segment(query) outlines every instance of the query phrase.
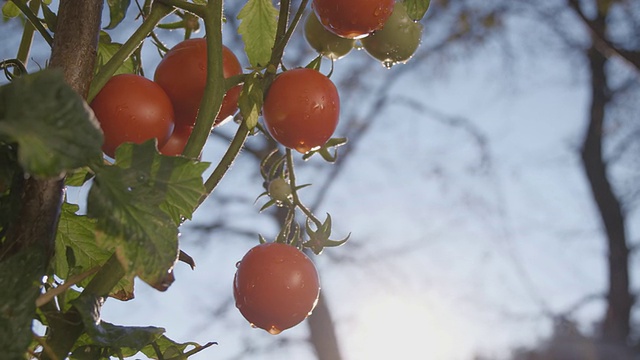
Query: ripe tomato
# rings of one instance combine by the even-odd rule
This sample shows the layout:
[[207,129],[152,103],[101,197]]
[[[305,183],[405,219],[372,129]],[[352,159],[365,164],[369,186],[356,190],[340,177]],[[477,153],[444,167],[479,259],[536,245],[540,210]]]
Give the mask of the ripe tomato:
[[375,32],[371,35],[361,40],[364,49],[373,57],[383,62],[384,65],[388,67],[399,62],[405,62],[411,58],[417,49],[421,40],[423,28],[421,24],[413,21],[408,15],[405,7],[402,3],[398,2],[394,7],[393,13],[387,21],[382,29]]
[[234,279],[234,295],[236,306],[244,317],[254,326],[261,328],[275,335],[298,324],[308,316],[316,305],[320,289],[318,273],[312,261],[303,253],[293,246],[280,243],[265,243],[256,246],[247,252],[237,266],[237,270]]
[[130,74],[121,74],[111,78],[93,100],[90,105],[94,112],[104,133],[105,140],[102,149],[108,156],[113,157],[118,146],[125,142],[141,143],[153,138],[157,139],[159,148],[166,143],[174,128],[174,112],[170,99],[161,87],[152,81],[141,76]]
[[[193,38],[179,43],[167,52],[156,68],[154,79],[167,93],[173,104],[177,119],[179,119],[179,125],[194,126],[206,84],[207,66],[206,42],[204,38]],[[238,100],[242,86],[238,85],[226,92],[220,112],[216,118],[216,124],[229,116],[234,115],[238,108]],[[227,47],[223,45],[223,76],[228,78],[242,73],[242,68],[236,56]]]
[[394,6],[394,0],[313,0],[312,7],[325,28],[339,36],[347,38],[356,39],[363,38],[374,31],[382,28],[384,24],[391,14]]
[[342,58],[350,52],[355,44],[355,40],[343,38],[338,36],[324,28],[314,13],[310,13],[307,17],[305,24],[305,37],[310,46],[316,50],[317,52],[330,59],[335,60]]
[[191,134],[194,128],[190,126],[177,126],[165,144],[159,150],[160,153],[167,156],[174,156],[181,155]]
[[270,134],[280,143],[301,153],[305,153],[312,149],[323,145],[332,135],[338,123],[340,105],[338,92],[332,81],[321,73],[312,69],[300,68],[283,72],[276,77],[269,89],[263,105],[263,118]]

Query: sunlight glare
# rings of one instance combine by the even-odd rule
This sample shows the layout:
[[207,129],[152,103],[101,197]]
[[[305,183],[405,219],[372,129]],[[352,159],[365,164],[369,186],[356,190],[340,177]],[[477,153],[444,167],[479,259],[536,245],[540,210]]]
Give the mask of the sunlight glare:
[[400,297],[389,294],[372,299],[366,303],[359,312],[356,330],[350,337],[351,348],[354,359],[423,359],[446,360],[459,358],[462,345],[459,337],[461,333],[458,329],[457,319],[452,312],[439,304],[432,304],[430,299],[413,296]]

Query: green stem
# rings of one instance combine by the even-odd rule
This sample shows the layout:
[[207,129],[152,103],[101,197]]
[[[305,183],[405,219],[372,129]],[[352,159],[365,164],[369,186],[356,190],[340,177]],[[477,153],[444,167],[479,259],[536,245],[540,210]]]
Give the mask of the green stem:
[[51,35],[44,27],[40,21],[27,5],[24,0],[11,0],[21,11],[25,15],[29,21],[38,31],[49,45],[51,47],[53,43],[53,39]]
[[[181,0],[158,0],[159,2],[169,6],[175,7],[192,13],[202,18],[205,18],[207,11],[205,5],[200,5]],[[212,1],[209,3],[220,3],[220,7],[222,1]]]
[[286,148],[286,159],[287,167],[289,175],[289,180],[292,193],[292,198],[293,204],[297,207],[310,219],[316,224],[319,228],[322,224],[308,208],[301,202],[297,193],[296,187],[296,183],[294,167],[294,162],[292,153],[292,149]]
[[101,68],[92,81],[87,100],[90,104],[91,101],[123,63],[127,59],[131,56],[162,19],[174,11],[173,8],[158,3],[154,3],[148,17],[143,22],[140,26],[122,46],[105,65]]
[[227,150],[215,169],[206,181],[205,186],[206,193],[200,199],[198,207],[202,203],[215,188],[218,184],[239,154],[250,131],[247,127],[245,122],[243,121],[240,125]]
[[222,34],[222,5],[223,1],[209,1],[203,18],[206,32],[207,70],[206,84],[193,131],[183,151],[183,155],[190,158],[197,158],[201,152],[212,128],[216,117],[221,107],[225,91],[225,82],[223,73]]
[[[25,26],[23,32],[20,44],[18,50],[16,58],[26,67],[27,65],[30,52],[35,32],[35,28],[31,22],[28,22]],[[40,5],[40,1],[30,1],[29,8],[31,13],[36,14],[39,12]],[[14,75],[16,74],[14,71]]]
[[[270,61],[270,65],[267,69],[268,73],[274,75],[277,68],[281,61],[285,48],[289,41],[295,29],[301,18],[308,3],[308,0],[302,0],[291,23],[287,29],[281,28],[280,21],[278,25],[278,31],[276,34],[276,39]],[[282,15],[282,7],[290,0],[283,0],[283,4],[281,4],[281,17]],[[288,4],[286,4],[287,10],[288,11]],[[288,18],[288,12],[286,17]]]

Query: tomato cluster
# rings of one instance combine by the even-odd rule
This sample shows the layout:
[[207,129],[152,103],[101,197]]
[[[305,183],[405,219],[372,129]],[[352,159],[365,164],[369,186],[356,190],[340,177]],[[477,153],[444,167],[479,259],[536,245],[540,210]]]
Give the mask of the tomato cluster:
[[313,311],[319,296],[320,286],[318,273],[312,261],[303,253],[295,247],[281,243],[265,243],[256,246],[247,252],[238,264],[233,285],[233,290],[236,306],[244,317],[254,326],[265,330],[274,335],[294,326],[304,320]]
[[[165,155],[173,156],[181,154],[193,129],[206,83],[207,67],[206,41],[202,38],[184,40],[168,51],[157,67],[153,81],[134,74],[123,74],[112,77],[90,103],[104,133],[103,151],[110,157],[114,157],[116,147],[125,142],[141,143],[155,137],[160,152]],[[238,109],[238,99],[242,88],[239,84],[226,92],[220,112],[213,125],[219,125],[221,121],[235,114]],[[227,78],[242,73],[242,68],[237,58],[227,47],[223,47],[223,76]]]
[[410,18],[403,3],[390,0],[353,0],[349,1],[335,0],[313,0],[312,6],[315,14],[309,14],[305,24],[305,37],[312,48],[325,57],[336,60],[346,55],[356,43],[355,39],[359,39],[364,49],[374,58],[382,62],[384,66],[389,67],[397,63],[403,63],[410,59],[416,51],[420,43],[423,29],[422,25]]

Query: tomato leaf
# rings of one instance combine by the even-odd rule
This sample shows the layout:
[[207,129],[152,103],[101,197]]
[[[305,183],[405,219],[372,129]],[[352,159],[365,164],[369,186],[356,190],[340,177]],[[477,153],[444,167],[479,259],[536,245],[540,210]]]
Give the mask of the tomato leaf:
[[[96,67],[96,72],[110,60],[113,56],[122,46],[122,44],[113,42],[111,38],[108,33],[101,31],[97,50]],[[116,75],[126,73],[135,73],[135,63],[133,57],[128,57],[116,71],[113,75]]]
[[0,304],[2,304],[0,314],[0,348],[2,352],[3,359],[22,359],[33,338],[32,329],[32,320],[36,312],[35,301],[39,293],[41,279],[45,272],[45,259],[44,252],[37,248],[28,248],[0,262]]
[[89,216],[97,219],[97,229],[105,233],[98,241],[116,241],[116,254],[128,273],[136,274],[144,281],[158,289],[165,290],[172,280],[171,270],[178,257],[178,232],[177,227],[182,217],[190,217],[193,210],[204,190],[201,175],[208,165],[179,157],[162,156],[158,154],[154,140],[140,145],[129,143],[124,144],[116,150],[116,163],[112,166],[99,166],[94,169],[96,176],[88,197],[87,211]]
[[42,8],[45,23],[50,31],[54,32],[56,31],[57,23],[57,16],[50,8],[47,4],[44,4]]
[[105,29],[112,29],[116,27],[125,17],[128,8],[130,4],[130,0],[106,0],[110,10],[110,22]]
[[26,173],[39,177],[52,177],[73,169],[81,167],[102,156],[101,146],[103,141],[103,135],[93,113],[79,95],[64,82],[62,73],[56,70],[47,69],[36,73],[20,77],[11,83],[0,87],[0,141],[18,144],[18,161]]
[[[212,342],[202,345],[194,342],[178,343],[170,339],[163,335],[154,342],[155,348],[151,343],[140,351],[148,357],[153,359],[158,358],[158,356],[155,349],[159,350],[165,359],[186,359],[186,357],[181,357],[181,355],[185,355],[190,356],[218,343]],[[186,348],[191,346],[195,347],[192,350],[186,351]]]
[[257,124],[264,97],[263,93],[263,83],[262,79],[256,71],[254,73],[246,77],[244,85],[241,91],[238,103],[240,111],[245,121],[246,125],[249,130],[253,129]]
[[419,21],[423,18],[427,11],[430,5],[430,0],[404,0],[403,3],[405,7],[410,18],[415,21]]
[[[62,207],[55,244],[55,252],[53,263],[55,274],[62,279],[84,272],[96,266],[104,264],[111,256],[115,250],[115,242],[98,242],[96,236],[96,220],[88,217],[76,214],[79,209],[77,205],[64,202]],[[122,300],[128,300],[133,298],[133,280],[131,276],[124,276],[109,295]],[[78,285],[82,287],[86,286],[93,276],[89,276],[82,281]]]
[[136,353],[149,344],[159,339],[166,330],[162,328],[149,326],[147,327],[119,326],[103,321],[100,316],[100,311],[102,303],[102,298],[98,297],[82,296],[73,301],[73,305],[77,308],[80,313],[86,331],[94,344],[104,347],[115,348],[127,348]]
[[258,68],[266,66],[270,59],[272,47],[274,46],[277,24],[278,12],[271,0],[249,0],[241,10],[236,18],[241,21],[237,31],[242,37],[249,61],[253,67]]

